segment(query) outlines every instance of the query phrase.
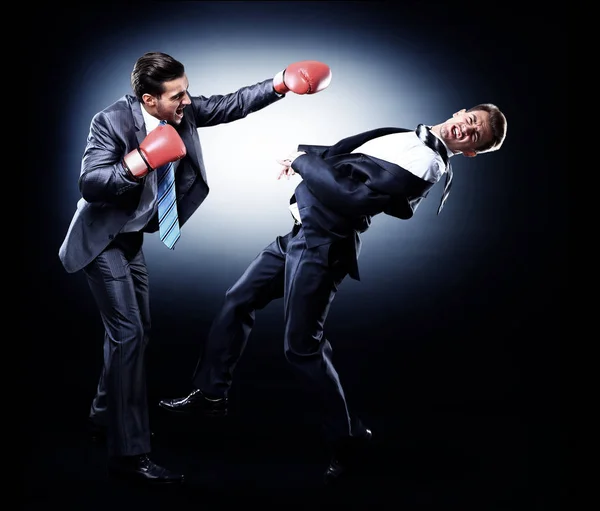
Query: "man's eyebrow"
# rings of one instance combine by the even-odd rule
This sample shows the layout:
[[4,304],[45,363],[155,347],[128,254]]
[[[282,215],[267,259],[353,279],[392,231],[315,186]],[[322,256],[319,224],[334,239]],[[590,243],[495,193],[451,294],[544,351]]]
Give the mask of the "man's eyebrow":
[[177,99],[177,98],[182,96],[185,92],[186,91],[182,91],[172,96],[171,97],[170,99]]

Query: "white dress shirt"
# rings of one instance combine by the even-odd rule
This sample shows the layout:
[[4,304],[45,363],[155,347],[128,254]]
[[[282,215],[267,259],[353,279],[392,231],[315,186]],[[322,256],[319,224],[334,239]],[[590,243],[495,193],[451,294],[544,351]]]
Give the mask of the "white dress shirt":
[[[351,152],[360,153],[371,156],[396,164],[420,178],[432,183],[437,183],[447,169],[441,156],[422,142],[414,131],[390,134],[371,139]],[[438,137],[448,151],[448,155],[451,156],[450,152],[442,139]]]

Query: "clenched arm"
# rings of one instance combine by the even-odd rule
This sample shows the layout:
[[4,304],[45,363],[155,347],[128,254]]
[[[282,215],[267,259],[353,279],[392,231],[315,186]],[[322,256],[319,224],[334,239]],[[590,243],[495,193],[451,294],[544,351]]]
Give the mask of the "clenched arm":
[[269,79],[251,86],[245,86],[234,92],[226,95],[198,96],[191,97],[191,106],[197,127],[204,127],[227,123],[244,118],[250,114],[286,97],[276,93],[273,88],[273,80]]
[[117,202],[129,192],[142,185],[143,180],[136,180],[125,169],[122,164],[125,149],[117,137],[113,134],[109,119],[101,113],[95,116],[92,120],[82,161],[79,182],[79,188],[83,198],[89,202]]

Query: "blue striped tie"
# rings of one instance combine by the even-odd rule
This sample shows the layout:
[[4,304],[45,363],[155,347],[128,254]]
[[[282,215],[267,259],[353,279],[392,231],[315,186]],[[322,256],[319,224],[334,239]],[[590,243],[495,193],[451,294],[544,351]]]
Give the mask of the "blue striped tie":
[[[158,197],[158,206],[159,232],[161,240],[169,249],[173,249],[175,244],[180,237],[180,229],[177,210],[175,187],[174,163],[171,162],[157,169],[158,189],[157,193]],[[167,124],[164,120],[160,124]]]

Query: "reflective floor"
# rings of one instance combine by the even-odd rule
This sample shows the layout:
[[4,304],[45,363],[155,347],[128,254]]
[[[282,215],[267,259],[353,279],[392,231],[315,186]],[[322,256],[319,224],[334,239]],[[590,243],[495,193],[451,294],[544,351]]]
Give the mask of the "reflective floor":
[[[471,403],[467,405],[435,405],[399,399],[397,403],[359,398],[364,420],[374,431],[374,441],[363,465],[335,488],[323,489],[320,479],[329,459],[320,435],[317,415],[301,388],[290,381],[282,389],[249,380],[232,392],[230,415],[223,419],[205,419],[174,416],[153,405],[150,415],[154,434],[152,458],[158,463],[186,474],[185,484],[175,487],[146,487],[109,479],[106,473],[106,447],[91,443],[85,431],[86,401],[74,383],[75,407],[65,402],[47,400],[38,408],[30,436],[31,455],[24,463],[26,509],[39,509],[43,505],[58,506],[61,510],[180,509],[237,509],[248,505],[277,510],[364,509],[515,511],[549,510],[557,501],[557,438],[552,436],[552,419],[513,410],[501,403]],[[165,396],[150,392],[153,403]]]

